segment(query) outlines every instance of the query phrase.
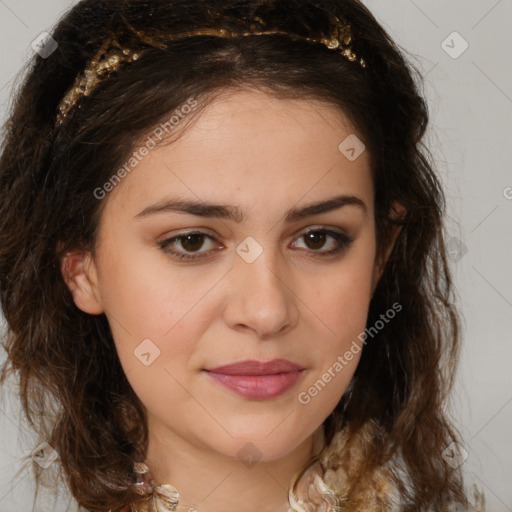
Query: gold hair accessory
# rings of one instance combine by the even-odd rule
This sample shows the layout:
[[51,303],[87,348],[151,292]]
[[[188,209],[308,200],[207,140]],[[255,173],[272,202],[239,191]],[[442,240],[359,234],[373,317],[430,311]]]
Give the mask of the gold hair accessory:
[[139,58],[140,53],[127,48],[121,48],[118,43],[109,37],[102,45],[85,70],[82,75],[77,76],[73,85],[68,91],[59,105],[57,117],[57,127],[61,124],[81,96],[88,96],[95,87],[101,80],[112,72],[117,70],[121,62],[133,62]]
[[[59,105],[56,126],[60,125],[77,102],[83,96],[88,96],[98,83],[113,72],[118,70],[121,62],[133,62],[141,56],[143,50],[136,51],[122,46],[111,35],[102,45],[81,75],[77,76],[73,85],[68,91]],[[366,68],[366,63],[362,58],[358,58],[352,50],[352,37],[350,25],[343,23],[336,17],[331,33],[328,37],[314,38],[306,37],[291,33],[277,30],[261,31],[253,31],[254,22],[264,25],[260,17],[254,17],[250,23],[251,31],[236,32],[223,28],[205,28],[172,35],[166,38],[165,43],[175,40],[195,36],[215,36],[230,39],[241,36],[282,34],[294,39],[303,40],[315,43],[323,43],[328,49],[336,50],[350,62],[357,61],[360,66]],[[148,37],[144,32],[134,30],[138,38],[148,45],[163,49],[167,48],[166,44]]]

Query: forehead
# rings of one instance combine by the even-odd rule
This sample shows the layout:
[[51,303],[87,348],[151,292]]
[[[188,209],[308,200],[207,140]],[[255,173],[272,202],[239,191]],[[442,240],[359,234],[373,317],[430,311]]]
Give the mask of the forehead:
[[[131,211],[147,201],[166,196],[176,196],[207,200],[237,197],[240,204],[244,199],[249,203],[297,202],[301,197],[312,201],[327,194],[332,196],[334,188],[343,193],[357,193],[369,200],[373,195],[369,158],[359,135],[340,110],[333,105],[310,99],[279,99],[260,91],[251,90],[234,92],[217,97],[173,141],[160,144],[150,151],[108,196],[108,201]],[[353,154],[345,150],[356,148],[356,159]]]

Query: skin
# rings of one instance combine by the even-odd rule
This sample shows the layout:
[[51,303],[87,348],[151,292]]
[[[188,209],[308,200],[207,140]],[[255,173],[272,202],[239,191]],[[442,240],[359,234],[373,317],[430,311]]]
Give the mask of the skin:
[[[180,511],[193,507],[199,512],[286,511],[289,481],[315,451],[314,441],[321,441],[323,420],[331,413],[350,382],[362,353],[357,353],[308,404],[299,403],[298,394],[308,390],[347,351],[365,327],[370,299],[393,245],[388,246],[383,262],[376,261],[373,191],[368,152],[351,162],[337,148],[355,130],[335,107],[311,100],[281,100],[251,89],[225,94],[212,102],[181,138],[171,144],[158,146],[106,196],[95,253],[78,252],[63,257],[61,269],[78,308],[92,315],[104,313],[110,324],[117,352],[128,380],[147,409],[150,438],[146,461],[157,481],[171,483],[180,491]],[[269,400],[252,400],[238,395],[214,382],[202,369],[246,359],[268,360],[286,358],[307,368],[298,383],[283,395]],[[136,218],[146,207],[176,197],[238,206],[246,218],[241,222],[168,211]],[[323,201],[342,194],[356,196],[366,204],[366,211],[352,204],[285,224],[284,215],[289,209]],[[196,229],[213,237],[188,245],[183,238],[167,247],[179,252],[206,256],[194,262],[178,261],[158,245],[162,241]],[[315,227],[348,233],[355,240],[334,256],[321,257],[321,253],[337,247],[338,242],[326,233],[324,241],[309,241],[304,235]],[[161,354],[147,367],[133,353],[145,338],[159,348]],[[235,252],[247,237],[253,237],[264,252],[250,264]],[[258,462],[249,468],[237,454],[248,442]],[[399,204],[394,210],[404,213]]]

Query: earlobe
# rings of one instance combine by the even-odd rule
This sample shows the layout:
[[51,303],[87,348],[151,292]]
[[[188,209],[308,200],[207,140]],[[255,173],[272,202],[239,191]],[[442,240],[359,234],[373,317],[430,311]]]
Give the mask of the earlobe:
[[94,315],[100,314],[104,312],[101,301],[101,297],[99,293],[96,267],[90,252],[82,251],[68,252],[61,258],[61,272],[64,280],[71,292],[75,303],[78,308],[87,313]]

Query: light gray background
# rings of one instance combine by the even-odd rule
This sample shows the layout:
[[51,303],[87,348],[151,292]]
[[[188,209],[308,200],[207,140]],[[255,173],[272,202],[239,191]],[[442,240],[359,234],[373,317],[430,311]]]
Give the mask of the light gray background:
[[[485,490],[488,512],[512,511],[512,345],[510,332],[512,312],[512,247],[510,222],[512,214],[511,129],[512,101],[512,72],[510,62],[512,46],[512,0],[365,0],[367,5],[396,41],[413,55],[413,60],[426,75],[425,89],[431,113],[430,141],[444,183],[449,205],[448,232],[468,249],[461,259],[455,250],[451,264],[465,323],[462,359],[453,400],[453,414],[465,438],[464,448],[469,455],[463,466],[468,483],[475,482]],[[65,0],[0,0],[0,120],[4,121],[13,79],[32,52],[30,44],[42,31],[50,32],[55,20],[74,2]],[[4,388],[0,408],[0,512],[32,510],[33,481],[27,471],[13,479],[19,465],[19,457],[31,452],[42,441],[33,438],[25,424],[20,424],[15,397]],[[455,60],[442,47],[443,40],[455,51],[461,48],[459,36],[449,37],[456,30],[470,47]],[[63,499],[60,506],[40,506],[36,510],[57,512],[67,508]]]

